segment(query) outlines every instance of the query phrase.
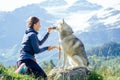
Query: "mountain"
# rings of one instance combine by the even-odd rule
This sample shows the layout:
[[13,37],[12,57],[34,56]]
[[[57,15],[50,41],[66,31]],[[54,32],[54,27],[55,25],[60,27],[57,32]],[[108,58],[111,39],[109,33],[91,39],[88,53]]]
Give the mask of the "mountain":
[[52,24],[49,22],[54,20],[54,16],[51,15],[47,13],[47,11],[34,4],[31,5],[25,6],[26,7],[19,8],[12,12],[6,12],[5,14],[1,14],[0,19],[0,27],[1,25],[0,33],[1,37],[0,35],[0,40],[1,46],[0,44],[0,49],[9,48],[14,45],[19,43],[20,45],[21,40],[26,28],[26,21],[29,16],[36,16],[40,17],[41,25],[44,27],[42,28],[43,32],[42,30],[43,34],[46,30],[45,29]]
[[62,0],[47,0],[39,4],[40,7],[50,7],[63,6],[67,4],[66,1]]
[[120,10],[119,10],[112,8],[106,8],[108,9],[103,9],[99,11],[95,14],[88,20],[89,24],[90,24],[89,29],[90,30],[94,31],[95,30],[100,30],[98,29],[102,30],[104,28],[109,29],[120,28],[120,24],[119,26],[120,22],[119,24],[120,19],[119,15],[120,17]]
[[80,12],[84,11],[88,11],[97,10],[101,8],[102,8],[102,6],[88,2],[87,0],[79,0],[77,1],[71,6],[67,9],[69,13],[70,11],[72,12],[76,11],[74,12],[78,11],[82,11]]
[[119,18],[120,14],[120,10],[118,10],[111,8],[106,8],[108,9],[103,9],[99,11],[92,16],[91,17],[87,22],[89,23],[89,27],[85,30],[87,31],[85,32],[80,33],[79,31],[75,33],[83,42],[85,45],[87,49],[93,47],[104,44],[104,43],[111,42],[111,41],[114,42],[120,42],[120,35],[117,34],[120,34],[120,16]]
[[114,42],[120,42],[120,37],[119,39],[120,35],[117,34],[120,34],[120,28],[118,29],[107,30],[105,31],[106,30],[100,31],[96,31],[90,32],[92,31],[88,32],[84,32],[79,34],[77,34],[77,37],[81,39],[85,45],[85,46],[88,50],[89,48],[101,45],[105,43],[113,41]]
[[87,51],[87,54],[90,55],[104,56],[106,57],[109,56],[120,56],[120,43],[110,42],[111,43],[107,43],[99,47],[93,48]]

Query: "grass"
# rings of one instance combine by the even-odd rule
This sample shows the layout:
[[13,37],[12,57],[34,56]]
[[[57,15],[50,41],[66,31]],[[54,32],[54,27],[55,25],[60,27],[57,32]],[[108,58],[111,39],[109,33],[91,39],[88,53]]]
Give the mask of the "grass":
[[8,67],[6,68],[2,65],[0,65],[0,73],[1,71],[0,76],[2,76],[0,80],[2,79],[3,80],[35,80],[35,79],[27,75],[23,75],[14,73],[14,72],[16,68],[15,66]]
[[98,57],[96,56],[92,59],[94,64],[93,63],[94,67],[94,70],[95,72],[103,77],[104,78],[100,80],[120,80],[120,56],[116,57],[112,57],[114,56],[110,57],[106,58],[107,57]]
[[[90,61],[91,61],[91,65],[94,66],[94,70],[93,70],[91,75],[89,76],[88,76],[87,80],[120,80],[120,57],[110,57],[106,59],[107,58],[103,57],[91,56],[93,57],[89,57]],[[15,66],[4,67],[1,63],[0,65],[0,76],[4,76],[2,77],[0,77],[0,80],[36,80],[38,79],[34,79],[33,77],[26,75],[16,74],[13,72],[17,69],[16,68]],[[49,73],[50,70],[54,67],[52,62],[48,63],[44,62],[43,69],[44,67],[45,72]]]

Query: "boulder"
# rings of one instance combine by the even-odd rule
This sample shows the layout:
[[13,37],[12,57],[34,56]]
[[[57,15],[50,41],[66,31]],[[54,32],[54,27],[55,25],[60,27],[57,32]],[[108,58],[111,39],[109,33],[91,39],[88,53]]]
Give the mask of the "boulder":
[[55,68],[52,69],[49,74],[50,78],[49,76],[50,80],[87,80],[87,77],[90,73],[91,72],[87,69],[83,67],[79,67],[70,69],[64,69],[55,67]]

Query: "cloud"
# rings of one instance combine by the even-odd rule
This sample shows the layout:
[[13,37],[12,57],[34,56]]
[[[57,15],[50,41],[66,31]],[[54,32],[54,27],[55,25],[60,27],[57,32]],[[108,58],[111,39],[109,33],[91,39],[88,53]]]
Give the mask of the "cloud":
[[12,11],[16,9],[17,8],[28,5],[28,4],[39,3],[43,1],[46,1],[44,0],[1,0],[0,3],[0,11]]

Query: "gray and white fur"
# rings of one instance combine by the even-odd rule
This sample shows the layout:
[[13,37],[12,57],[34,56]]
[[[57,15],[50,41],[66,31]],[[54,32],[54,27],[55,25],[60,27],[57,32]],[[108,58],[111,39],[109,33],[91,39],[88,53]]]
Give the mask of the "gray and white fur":
[[71,68],[78,67],[86,67],[86,69],[89,64],[86,54],[86,53],[83,43],[80,41],[82,40],[80,40],[73,34],[73,30],[72,29],[64,20],[64,19],[58,23],[56,28],[55,26],[54,29],[56,29],[59,33],[60,38],[60,42],[62,49],[64,53],[64,60],[63,67],[65,67],[66,61],[68,58],[69,64],[73,67]]

